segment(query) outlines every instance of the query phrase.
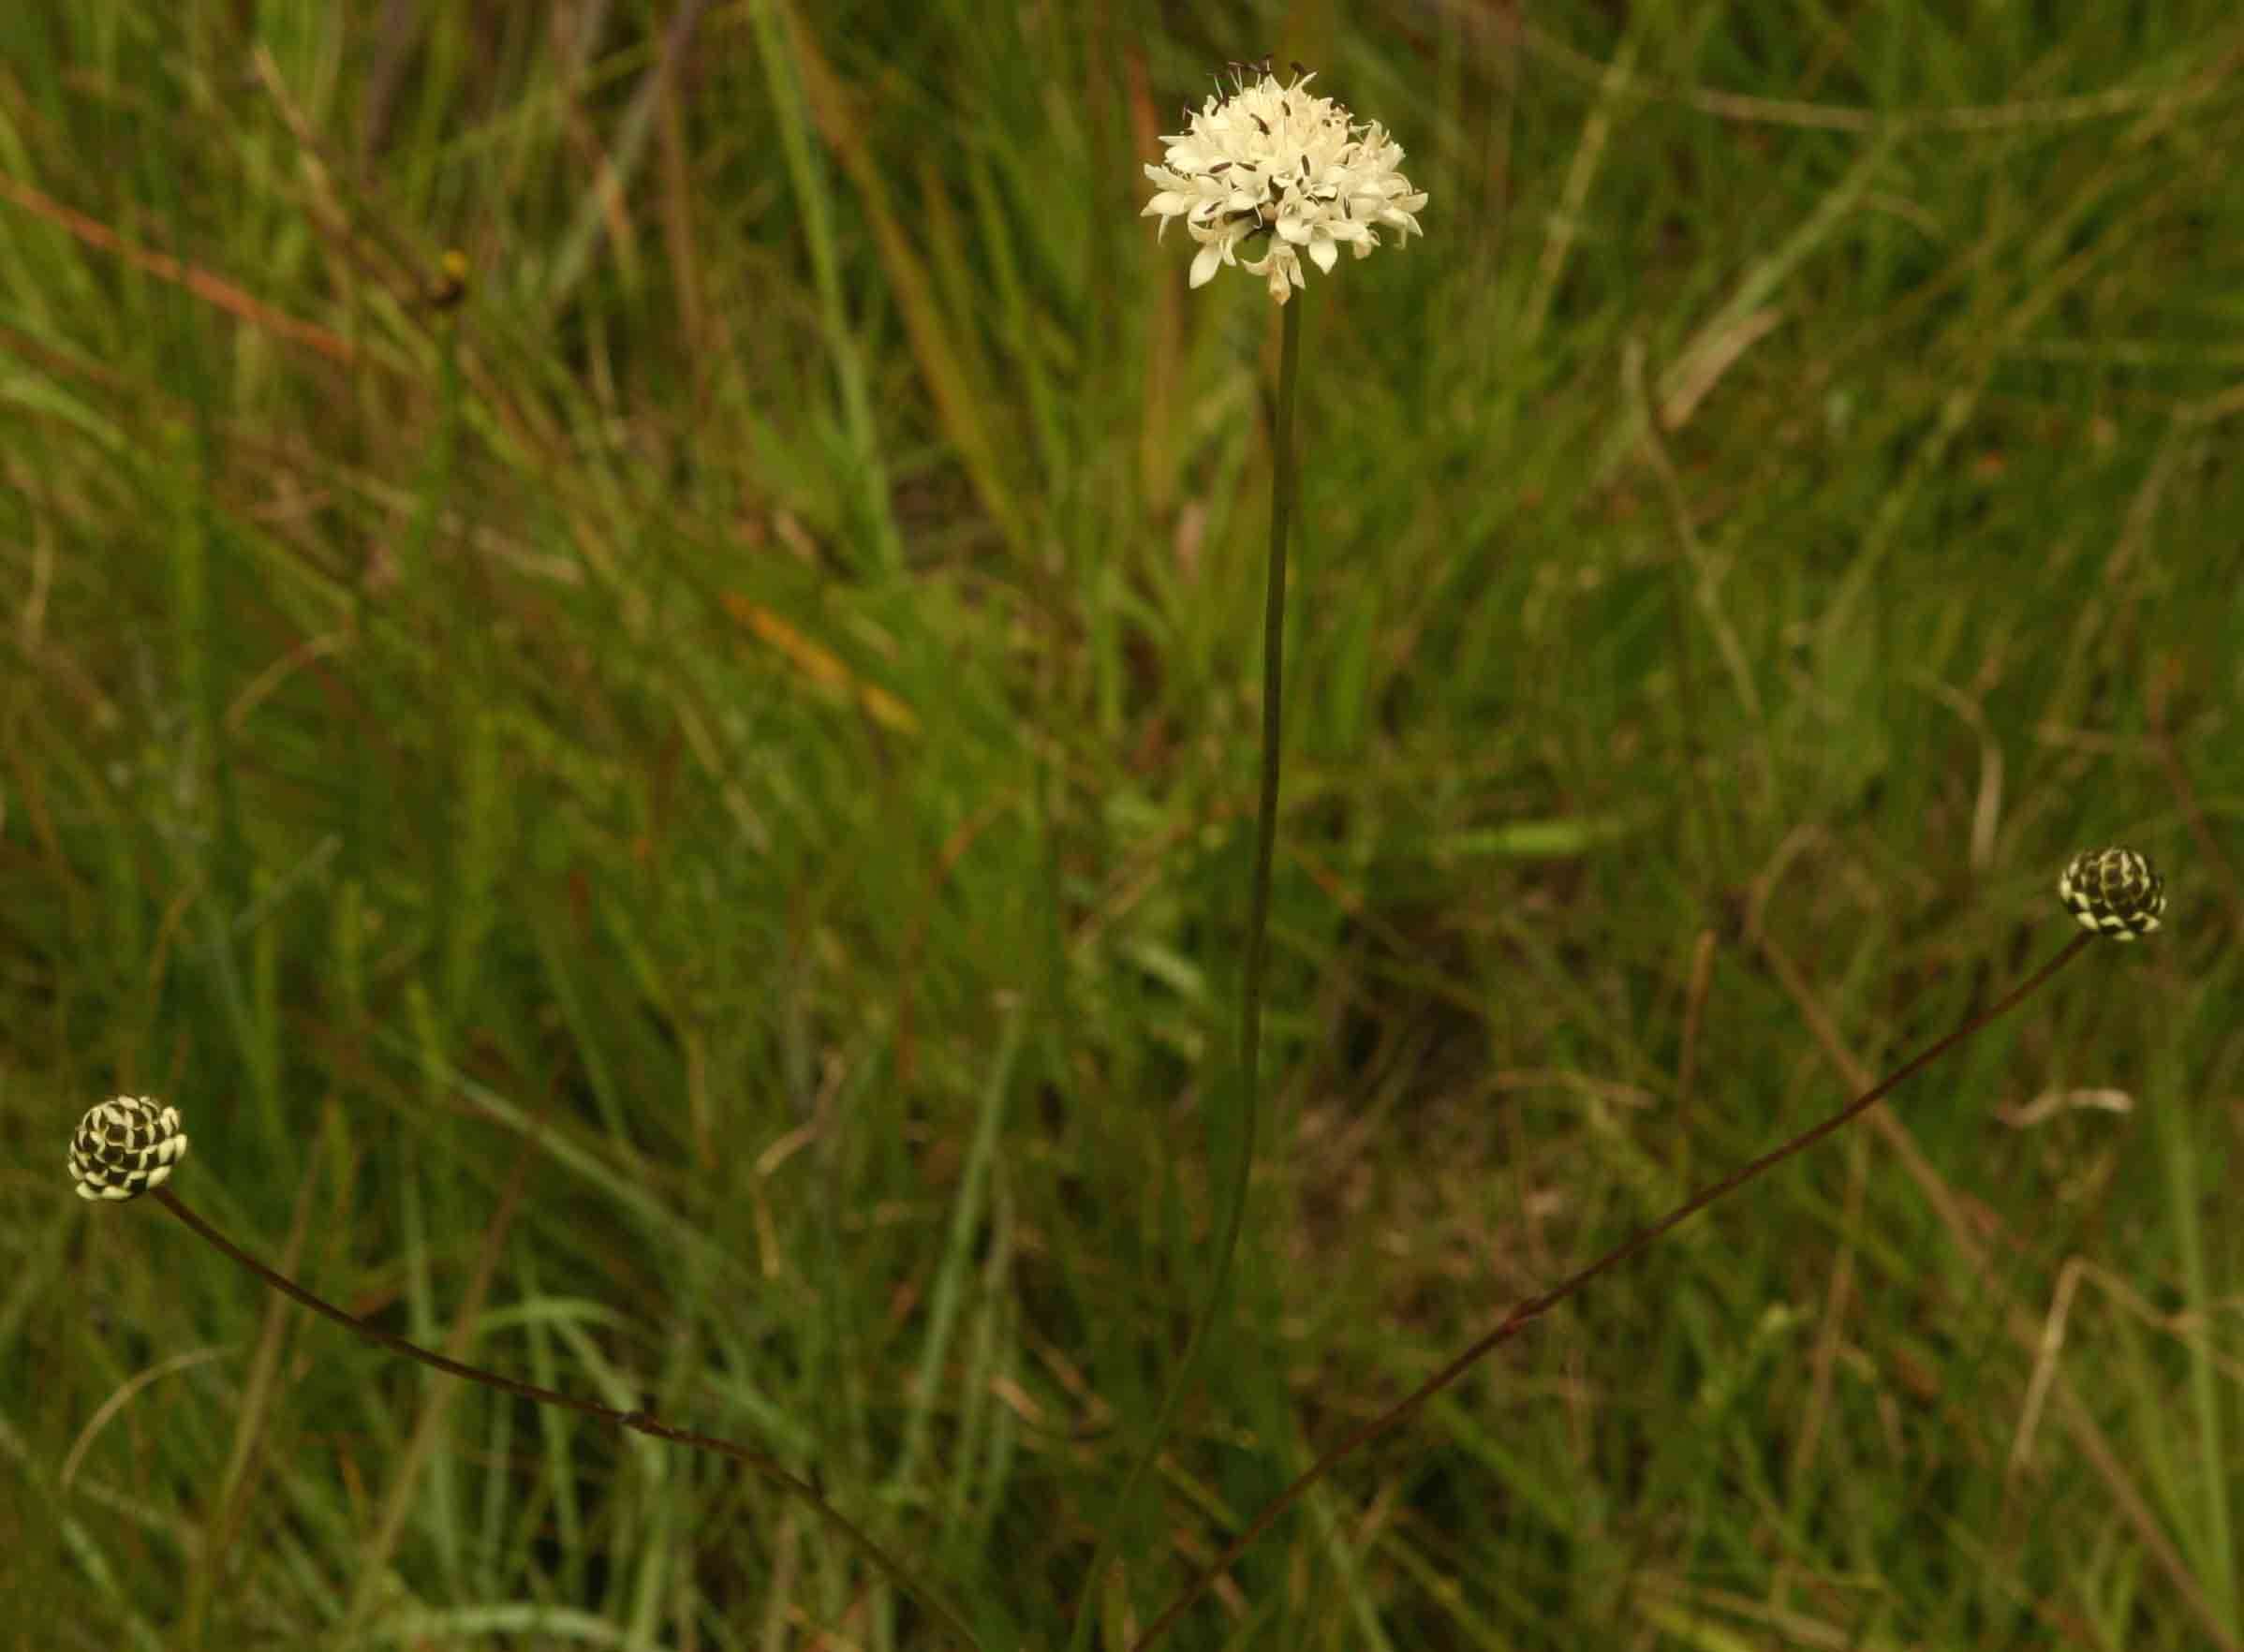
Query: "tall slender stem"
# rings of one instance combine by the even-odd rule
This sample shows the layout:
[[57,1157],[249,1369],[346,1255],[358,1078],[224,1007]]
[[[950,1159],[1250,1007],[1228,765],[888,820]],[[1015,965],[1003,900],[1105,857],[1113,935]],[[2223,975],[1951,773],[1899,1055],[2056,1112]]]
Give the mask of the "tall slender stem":
[[1193,1381],[1212,1326],[1221,1312],[1232,1280],[1248,1202],[1260,1114],[1260,1042],[1269,907],[1281,772],[1283,716],[1283,644],[1288,550],[1299,483],[1294,428],[1302,300],[1284,305],[1277,393],[1274,414],[1272,501],[1265,587],[1260,789],[1252,883],[1236,1054],[1240,1129],[1237,1152],[1226,1192],[1212,1278],[1150,1432],[1117,1497],[1086,1576],[1086,1597],[1078,1610],[1071,1647],[1085,1647],[1116,1543],[1141,1483],[1169,1436],[1181,1397]]
[[1823,1121],[1734,1171],[1549,1290],[1519,1304],[1498,1323],[1395,1405],[1351,1431],[1252,1517],[1244,1529],[1134,1643],[1129,1652],[1146,1652],[1270,1526],[1344,1457],[1398,1426],[1475,1364],[1530,1323],[1701,1210],[1838,1130],[1944,1054],[2015,1008],[2097,938],[2084,932],[2000,1001],[1933,1044]]
[[323,1299],[245,1251],[182,1202],[169,1187],[158,1187],[148,1194],[199,1236],[275,1291],[362,1338],[437,1370],[539,1404],[562,1408],[644,1435],[731,1458],[766,1482],[804,1501],[865,1556],[890,1583],[917,1602],[958,1645],[972,1649],[979,1644],[960,1615],[923,1586],[881,1544],[826,1500],[817,1489],[767,1454],[729,1440],[669,1425],[642,1410],[625,1411],[456,1361],[377,1327]]

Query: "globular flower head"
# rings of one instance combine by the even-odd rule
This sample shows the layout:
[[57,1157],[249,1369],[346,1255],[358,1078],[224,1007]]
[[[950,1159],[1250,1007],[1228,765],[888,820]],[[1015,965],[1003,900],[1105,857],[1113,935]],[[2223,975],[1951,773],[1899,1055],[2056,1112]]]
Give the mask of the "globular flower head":
[[[1222,265],[1235,263],[1265,278],[1272,298],[1281,305],[1304,283],[1300,253],[1329,274],[1344,243],[1360,259],[1380,244],[1379,229],[1391,229],[1402,239],[1422,231],[1414,215],[1428,199],[1395,170],[1405,154],[1379,123],[1356,123],[1346,106],[1307,91],[1311,76],[1295,66],[1295,80],[1283,85],[1271,75],[1266,62],[1234,66],[1234,92],[1226,98],[1211,95],[1198,112],[1188,111],[1188,131],[1164,138],[1165,162],[1144,169],[1158,189],[1141,215],[1158,215],[1163,234],[1169,220],[1180,217],[1200,249],[1190,269],[1190,286],[1203,286]],[[1241,247],[1260,243],[1260,258],[1238,258]]]
[[2165,907],[2163,880],[2143,855],[2117,846],[2074,856],[2062,872],[2058,888],[2060,899],[2083,927],[2124,943],[2159,930]]
[[144,1097],[117,1097],[87,1111],[72,1138],[67,1163],[81,1199],[125,1202],[163,1184],[189,1146],[176,1110]]

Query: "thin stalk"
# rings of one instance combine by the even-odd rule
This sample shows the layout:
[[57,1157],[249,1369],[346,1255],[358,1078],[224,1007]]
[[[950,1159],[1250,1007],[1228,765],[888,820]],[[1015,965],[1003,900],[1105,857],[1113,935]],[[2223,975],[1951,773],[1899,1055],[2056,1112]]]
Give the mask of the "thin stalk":
[[1253,878],[1236,1055],[1241,1125],[1239,1148],[1226,1194],[1213,1278],[1188,1334],[1187,1345],[1151,1430],[1119,1494],[1086,1576],[1086,1596],[1077,1613],[1071,1646],[1082,1652],[1103,1595],[1105,1576],[1138,1488],[1167,1438],[1182,1396],[1193,1381],[1208,1335],[1228,1294],[1248,1201],[1260,1112],[1260,1040],[1272,874],[1281,772],[1283,662],[1287,553],[1298,488],[1298,463],[1293,437],[1302,301],[1285,304],[1274,430],[1273,487],[1263,626],[1263,669],[1261,776]]
[[1841,1128],[1929,1064],[2015,1008],[2098,937],[2083,932],[2027,980],[1987,1010],[1947,1035],[1823,1121],[1731,1173],[1551,1289],[1516,1305],[1500,1322],[1392,1407],[1348,1433],[1258,1512],[1236,1538],[1162,1613],[1131,1645],[1130,1652],[1146,1652],[1272,1525],[1340,1460],[1398,1426],[1488,1353],[1603,1274],[1633,1257],[1689,1217]]
[[960,1615],[919,1584],[899,1561],[808,1483],[766,1454],[725,1439],[670,1425],[643,1410],[624,1411],[456,1361],[376,1327],[333,1305],[256,1259],[184,1204],[169,1187],[156,1187],[148,1194],[195,1233],[278,1292],[365,1339],[440,1371],[535,1403],[561,1408],[646,1436],[730,1457],[777,1488],[803,1500],[865,1556],[889,1582],[915,1600],[958,1644],[971,1649],[979,1645]]

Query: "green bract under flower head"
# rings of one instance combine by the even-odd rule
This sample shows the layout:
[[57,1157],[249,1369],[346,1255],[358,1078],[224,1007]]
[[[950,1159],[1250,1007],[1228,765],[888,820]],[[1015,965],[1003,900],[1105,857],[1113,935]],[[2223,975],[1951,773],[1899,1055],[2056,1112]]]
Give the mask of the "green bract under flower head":
[[[1405,238],[1422,232],[1414,215],[1428,199],[1395,170],[1405,153],[1378,123],[1355,123],[1346,106],[1306,90],[1312,75],[1299,71],[1289,85],[1275,80],[1266,64],[1239,66],[1231,97],[1209,96],[1184,134],[1165,137],[1165,162],[1144,168],[1158,190],[1141,215],[1158,215],[1163,233],[1170,219],[1181,217],[1200,248],[1190,270],[1190,286],[1204,286],[1221,265],[1235,263],[1266,279],[1271,297],[1281,305],[1304,282],[1298,257],[1304,249],[1321,271],[1331,273],[1343,243],[1360,258],[1379,245],[1380,226]],[[1260,258],[1238,258],[1242,245],[1262,240]]]

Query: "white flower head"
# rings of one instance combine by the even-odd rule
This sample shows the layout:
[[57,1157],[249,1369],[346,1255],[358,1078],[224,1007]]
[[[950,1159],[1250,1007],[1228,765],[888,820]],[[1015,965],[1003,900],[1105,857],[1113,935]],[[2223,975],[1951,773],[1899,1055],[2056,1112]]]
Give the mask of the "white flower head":
[[[1295,80],[1283,85],[1271,75],[1266,58],[1262,64],[1233,65],[1234,92],[1227,97],[1209,96],[1183,134],[1164,138],[1165,162],[1144,169],[1158,189],[1141,215],[1157,215],[1161,232],[1177,216],[1199,245],[1188,281],[1195,289],[1212,279],[1219,266],[1234,263],[1265,279],[1273,300],[1283,305],[1292,289],[1305,287],[1299,258],[1303,250],[1322,273],[1332,272],[1343,243],[1361,259],[1380,244],[1380,228],[1394,229],[1402,240],[1422,231],[1414,215],[1428,199],[1395,170],[1405,154],[1379,123],[1355,123],[1347,106],[1306,90],[1313,76],[1295,66]],[[1262,241],[1260,258],[1238,258],[1242,245]]]

